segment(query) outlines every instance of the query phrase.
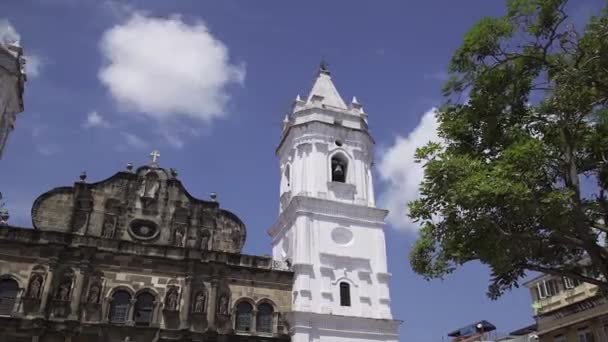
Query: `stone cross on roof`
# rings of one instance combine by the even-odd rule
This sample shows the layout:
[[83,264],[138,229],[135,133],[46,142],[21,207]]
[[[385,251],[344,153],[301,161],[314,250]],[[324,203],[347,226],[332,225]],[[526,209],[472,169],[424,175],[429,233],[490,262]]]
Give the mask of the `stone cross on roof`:
[[157,163],[157,161],[160,156],[160,155],[159,151],[155,150],[154,151],[150,153],[150,158],[151,156],[152,160],[153,163]]

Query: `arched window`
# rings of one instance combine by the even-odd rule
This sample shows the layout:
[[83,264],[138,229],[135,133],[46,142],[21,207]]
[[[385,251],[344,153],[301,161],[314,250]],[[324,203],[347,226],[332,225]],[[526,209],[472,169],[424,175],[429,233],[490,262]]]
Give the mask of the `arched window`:
[[263,303],[258,306],[256,321],[256,331],[264,333],[272,333],[273,315],[273,306],[267,303]]
[[339,182],[346,183],[346,178],[347,168],[348,164],[346,158],[338,154],[337,154],[332,157],[331,162],[331,178],[332,182]]
[[251,331],[252,312],[253,310],[252,305],[246,302],[242,302],[237,305],[236,311],[235,330],[245,332]]
[[151,324],[154,305],[155,297],[151,294],[147,292],[144,292],[137,295],[136,300],[134,314],[134,320],[136,325],[147,325]]
[[286,182],[286,185],[288,189],[290,186],[290,177],[291,171],[290,164],[287,164],[285,168],[284,174]]
[[16,298],[19,289],[18,284],[15,280],[11,279],[4,279],[0,281],[0,315],[10,315],[13,311]]
[[123,323],[127,321],[128,317],[131,295],[126,291],[121,290],[115,292],[112,298],[109,317],[111,323]]
[[339,284],[340,288],[340,305],[343,306],[351,306],[350,290],[350,286],[347,282],[342,282]]

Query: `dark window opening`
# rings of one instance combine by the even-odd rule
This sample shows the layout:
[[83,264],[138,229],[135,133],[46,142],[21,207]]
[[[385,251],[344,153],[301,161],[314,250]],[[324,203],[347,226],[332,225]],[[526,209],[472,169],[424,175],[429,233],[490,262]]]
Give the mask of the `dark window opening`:
[[128,319],[128,315],[131,297],[129,293],[125,291],[118,291],[113,294],[110,310],[110,316],[109,318],[111,323],[125,323]]
[[5,279],[0,281],[0,315],[10,315],[13,311],[17,295],[19,289],[18,284],[15,280],[11,279]]
[[340,285],[340,305],[343,306],[351,306],[350,291],[350,286],[349,284],[345,282],[341,282]]
[[256,320],[256,331],[264,333],[272,333],[273,311],[273,307],[267,303],[263,303],[258,306],[258,310]]
[[347,161],[339,156],[334,156],[331,160],[331,170],[332,182],[340,182],[345,183],[346,179],[347,165]]
[[253,308],[248,302],[242,302],[237,305],[236,312],[236,316],[235,323],[236,325],[235,330],[245,332],[251,331],[252,315]]
[[149,325],[152,321],[152,317],[154,305],[154,296],[149,293],[145,292],[138,295],[136,303],[135,302],[134,318],[136,325]]

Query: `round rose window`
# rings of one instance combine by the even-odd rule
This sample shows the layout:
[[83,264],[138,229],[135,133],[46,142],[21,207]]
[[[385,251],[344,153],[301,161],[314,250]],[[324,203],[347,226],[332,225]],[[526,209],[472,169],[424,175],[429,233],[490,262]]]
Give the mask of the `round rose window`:
[[149,240],[154,238],[158,235],[159,231],[157,224],[151,221],[147,220],[135,220],[130,223],[129,229],[129,233],[135,238],[142,240]]

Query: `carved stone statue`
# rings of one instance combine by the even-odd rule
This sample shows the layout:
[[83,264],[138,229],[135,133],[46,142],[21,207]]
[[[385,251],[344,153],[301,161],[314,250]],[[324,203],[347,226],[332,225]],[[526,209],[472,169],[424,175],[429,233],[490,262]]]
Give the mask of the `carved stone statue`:
[[71,279],[63,279],[65,280],[61,283],[55,296],[55,299],[61,301],[69,301],[69,297],[71,284]]
[[229,300],[228,295],[225,294],[220,297],[219,306],[219,311],[218,309],[219,314],[224,315],[228,315],[229,313]]
[[139,197],[144,198],[153,199],[157,197],[157,195],[160,185],[157,173],[152,172],[147,174],[146,175],[143,180],[139,190]]
[[194,305],[193,312],[196,313],[202,313],[205,311],[206,301],[206,295],[204,291],[201,291],[196,295]]
[[168,290],[166,298],[166,305],[168,310],[173,311],[177,310],[178,304],[178,292],[176,287],[172,287]]
[[96,283],[93,283],[89,289],[89,292],[87,298],[87,302],[89,303],[98,304],[100,299],[101,287],[99,283],[95,282]]
[[175,230],[175,245],[178,247],[183,247],[184,245],[184,230],[182,226],[178,226]]
[[110,217],[105,217],[103,225],[102,236],[106,238],[113,238],[114,236],[114,225],[115,221],[114,218]]
[[209,248],[208,245],[210,237],[210,235],[208,231],[204,231],[202,234],[201,239],[201,248],[202,250],[206,250]]
[[28,288],[27,297],[30,298],[34,299],[38,299],[41,297],[42,281],[42,276],[39,274],[32,274]]

